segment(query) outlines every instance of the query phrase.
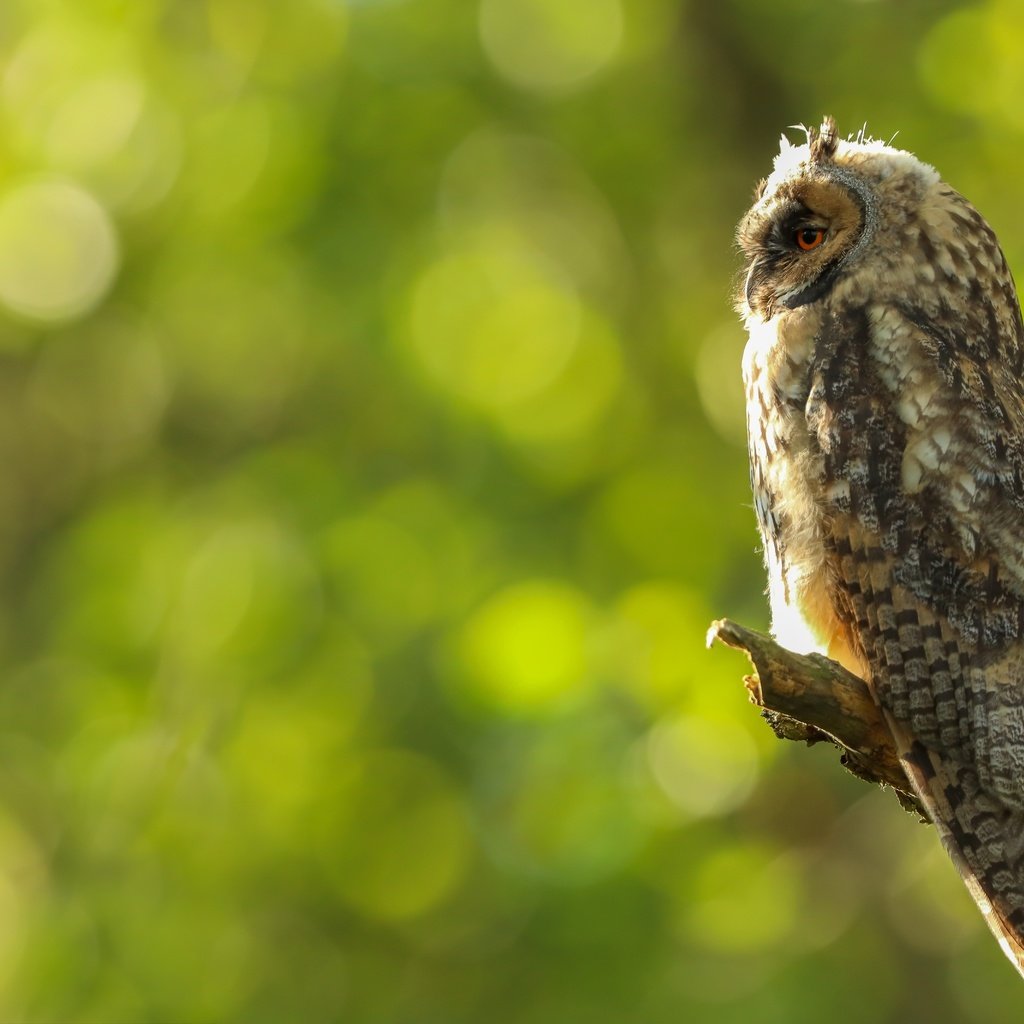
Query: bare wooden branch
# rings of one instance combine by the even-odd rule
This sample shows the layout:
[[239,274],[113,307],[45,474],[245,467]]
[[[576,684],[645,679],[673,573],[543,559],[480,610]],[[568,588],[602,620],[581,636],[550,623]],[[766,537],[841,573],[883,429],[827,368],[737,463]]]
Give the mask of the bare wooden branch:
[[859,778],[891,787],[904,807],[921,815],[921,810],[900,764],[884,720],[864,681],[833,661],[820,655],[797,655],[779,646],[768,636],[725,619],[714,621],[708,632],[708,646],[716,640],[747,653],[756,672],[744,679],[752,703],[761,708],[764,717],[778,737],[812,743],[831,740],[844,753],[840,763]]

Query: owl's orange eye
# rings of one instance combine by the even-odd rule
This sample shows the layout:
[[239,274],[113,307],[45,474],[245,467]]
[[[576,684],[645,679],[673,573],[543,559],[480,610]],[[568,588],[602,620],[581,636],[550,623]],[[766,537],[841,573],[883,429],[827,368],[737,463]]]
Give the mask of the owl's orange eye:
[[799,248],[804,251],[809,251],[821,245],[825,238],[825,233],[824,229],[816,228],[804,228],[795,232],[794,236],[794,240]]

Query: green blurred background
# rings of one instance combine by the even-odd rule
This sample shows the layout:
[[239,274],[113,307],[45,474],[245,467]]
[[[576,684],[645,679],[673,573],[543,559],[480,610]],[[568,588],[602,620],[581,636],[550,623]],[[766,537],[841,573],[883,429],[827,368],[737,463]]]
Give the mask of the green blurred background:
[[731,309],[735,227],[786,126],[834,112],[844,134],[861,127],[917,151],[986,213],[1023,273],[1024,9],[1013,3],[601,0],[4,0],[0,28],[0,1021],[53,1022],[339,1021],[372,1024],[1019,1020],[1022,991],[928,830],[839,768],[835,752],[777,743],[745,700],[740,655],[703,649],[707,623],[721,614],[761,627],[768,618],[747,479],[739,364],[743,333]]

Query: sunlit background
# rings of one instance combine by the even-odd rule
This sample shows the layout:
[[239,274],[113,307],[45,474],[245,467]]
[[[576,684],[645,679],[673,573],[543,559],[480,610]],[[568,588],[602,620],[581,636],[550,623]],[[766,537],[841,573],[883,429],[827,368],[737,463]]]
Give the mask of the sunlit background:
[[928,830],[839,767],[835,752],[777,743],[745,699],[741,656],[702,647],[708,621],[723,614],[759,627],[767,618],[747,477],[739,367],[743,336],[732,310],[733,231],[786,126],[834,112],[844,133],[867,127],[920,153],[988,214],[1019,273],[1024,273],[1024,10],[1011,3],[603,0],[4,0],[0,13],[0,1014],[3,1022],[350,1022],[354,1024],[610,1024],[616,1022],[1017,1021],[1022,991]]

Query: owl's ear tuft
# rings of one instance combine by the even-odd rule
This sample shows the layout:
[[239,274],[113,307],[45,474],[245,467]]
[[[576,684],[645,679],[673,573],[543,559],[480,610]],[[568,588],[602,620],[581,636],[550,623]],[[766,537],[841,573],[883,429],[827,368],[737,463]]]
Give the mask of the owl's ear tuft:
[[835,120],[831,115],[827,115],[823,118],[820,128],[812,128],[808,130],[808,137],[811,160],[818,163],[831,161],[835,154],[838,143],[838,137]]

